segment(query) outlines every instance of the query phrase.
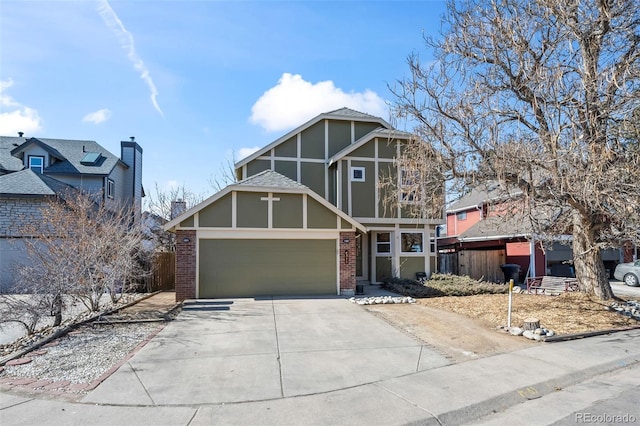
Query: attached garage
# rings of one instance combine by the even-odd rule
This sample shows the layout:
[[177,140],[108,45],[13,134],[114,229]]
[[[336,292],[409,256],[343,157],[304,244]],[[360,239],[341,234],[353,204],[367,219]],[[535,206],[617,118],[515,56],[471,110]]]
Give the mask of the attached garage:
[[198,297],[205,298],[254,297],[260,296],[337,294],[337,253],[336,240],[277,239],[200,239],[198,251],[200,260]]
[[199,298],[231,298],[276,296],[353,294],[355,289],[356,231],[366,234],[366,228],[307,187],[268,169],[239,183],[231,185],[168,223],[164,228],[176,233],[176,300]]

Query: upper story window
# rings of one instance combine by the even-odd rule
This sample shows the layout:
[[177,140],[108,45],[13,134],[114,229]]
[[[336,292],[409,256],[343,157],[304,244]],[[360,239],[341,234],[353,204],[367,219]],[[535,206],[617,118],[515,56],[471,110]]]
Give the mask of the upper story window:
[[465,211],[461,212],[458,212],[456,215],[457,220],[466,220],[467,218],[467,212]]
[[358,182],[364,182],[365,180],[365,168],[363,167],[351,167],[351,181]]
[[421,198],[421,188],[419,178],[419,172],[416,170],[404,169],[404,167],[401,171],[400,192],[400,197],[401,202],[408,203],[413,203],[418,202]]
[[115,192],[115,182],[111,179],[107,179],[106,192],[108,198],[114,198]]
[[29,156],[28,159],[28,165],[29,169],[30,169],[36,173],[42,174],[43,173],[44,165],[44,156]]

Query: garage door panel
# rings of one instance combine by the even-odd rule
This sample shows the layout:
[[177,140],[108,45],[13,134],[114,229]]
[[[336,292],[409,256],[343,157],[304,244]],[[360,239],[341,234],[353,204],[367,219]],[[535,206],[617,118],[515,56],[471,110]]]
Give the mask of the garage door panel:
[[242,297],[281,295],[336,294],[336,240],[280,240],[204,239],[200,241],[199,255],[200,259],[199,298]]

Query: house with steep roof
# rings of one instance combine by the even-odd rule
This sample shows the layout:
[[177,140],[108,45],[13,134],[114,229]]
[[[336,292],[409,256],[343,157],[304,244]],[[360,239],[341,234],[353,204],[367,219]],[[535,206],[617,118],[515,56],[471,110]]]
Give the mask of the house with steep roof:
[[144,195],[142,184],[142,149],[133,139],[121,142],[121,152],[119,158],[94,141],[39,138],[24,138],[21,133],[18,137],[0,136],[0,290],[9,288],[13,283],[13,266],[25,260],[24,248],[20,244],[22,223],[39,220],[40,212],[48,198],[63,194],[68,191],[81,191],[95,195],[96,199],[114,209],[131,206],[134,214],[133,220],[139,220],[141,213],[141,200]]
[[386,208],[381,181],[386,178],[400,179],[395,160],[403,147],[413,136],[395,129],[383,119],[346,108],[318,115],[235,164],[238,181],[167,223],[164,228],[177,235],[176,290],[178,300],[208,297],[248,297],[286,295],[354,294],[357,283],[378,283],[393,276],[415,278],[417,273],[430,275],[436,268],[435,230],[444,221],[444,217],[412,217],[401,205],[392,209]]
[[[547,275],[565,277],[574,277],[571,235],[557,235],[550,241],[543,242],[540,237],[533,232],[533,226],[521,215],[513,213],[513,208],[518,209],[522,192],[518,190],[508,191],[493,182],[485,186],[477,186],[446,208],[446,232],[438,237],[439,272],[460,275],[467,275],[473,278],[493,282],[504,282],[504,275],[500,265],[507,264],[518,265],[520,269],[519,281],[523,282],[528,277],[537,277]],[[616,264],[626,257],[621,249],[609,249],[602,252],[605,266],[612,274]]]

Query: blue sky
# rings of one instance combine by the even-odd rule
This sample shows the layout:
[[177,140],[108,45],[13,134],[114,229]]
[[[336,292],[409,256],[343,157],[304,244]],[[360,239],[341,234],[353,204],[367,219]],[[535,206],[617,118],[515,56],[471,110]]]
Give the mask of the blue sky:
[[430,52],[424,50],[423,35],[438,35],[444,5],[443,1],[285,1],[63,1],[31,1],[3,0],[0,4],[0,135],[13,135],[22,130],[26,136],[95,140],[112,152],[119,155],[119,142],[133,136],[144,149],[143,182],[148,191],[157,183],[164,188],[182,184],[197,193],[210,195],[213,191],[208,181],[219,176],[224,164],[270,142],[319,113],[346,106],[390,119],[385,103],[393,100],[387,86],[407,74],[406,57],[412,52],[419,52],[423,60],[430,60]]

